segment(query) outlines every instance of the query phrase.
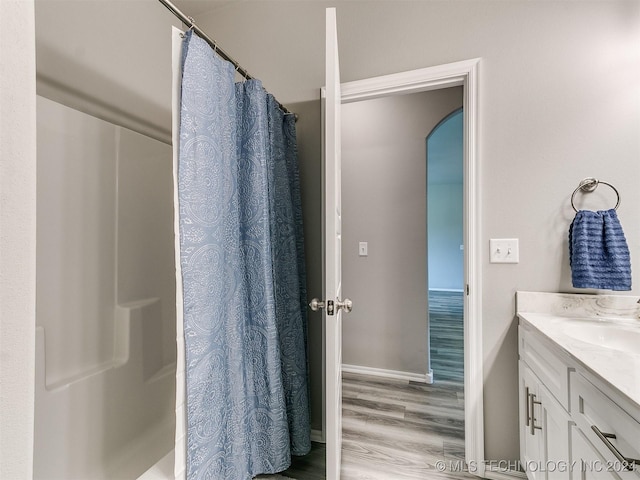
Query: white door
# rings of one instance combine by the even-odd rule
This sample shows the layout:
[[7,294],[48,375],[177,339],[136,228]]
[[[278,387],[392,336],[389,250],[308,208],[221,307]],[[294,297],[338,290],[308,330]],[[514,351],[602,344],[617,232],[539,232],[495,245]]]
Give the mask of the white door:
[[[341,97],[335,8],[327,8],[326,13],[326,59],[324,135],[325,168],[324,175],[324,224],[325,236],[324,240],[325,284],[325,371],[326,385],[325,389],[326,421],[326,480],[339,480],[341,463],[342,391],[342,374],[341,370],[342,358],[342,312],[350,310],[350,305],[346,308],[341,300],[342,296],[341,261],[341,125],[340,121]],[[351,304],[346,298],[344,303]]]

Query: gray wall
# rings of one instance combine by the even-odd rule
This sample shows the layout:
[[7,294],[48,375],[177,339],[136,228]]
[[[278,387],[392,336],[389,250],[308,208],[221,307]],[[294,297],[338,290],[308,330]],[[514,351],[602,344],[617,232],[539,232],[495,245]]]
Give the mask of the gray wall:
[[[480,170],[482,243],[487,254],[489,238],[520,238],[520,263],[516,265],[490,264],[486,255],[482,262],[485,452],[487,459],[515,459],[519,457],[517,387],[517,335],[514,298],[516,290],[572,291],[567,249],[567,228],[574,214],[568,199],[582,177],[594,176],[617,185],[623,197],[619,213],[634,258],[640,258],[640,189],[640,135],[639,81],[640,2],[491,1],[448,2],[410,1],[300,2],[291,1],[237,2],[197,18],[202,26],[258,76],[281,101],[292,103],[318,99],[318,87],[324,83],[324,8],[337,5],[342,81],[349,81],[477,57],[481,57],[478,132]],[[634,268],[635,294],[640,293],[639,268]],[[612,200],[607,196],[596,205],[596,209]]]
[[[300,116],[296,124],[303,209],[305,244],[305,258],[307,266],[307,289],[308,299],[322,296],[323,289],[322,280],[322,264],[321,185],[321,138],[319,134],[321,127],[321,116],[320,101],[289,104],[290,109]],[[314,312],[308,310],[308,340],[311,406],[311,427],[316,430],[322,430],[322,409],[323,399],[322,391],[323,351],[322,330],[323,312]]]
[[[354,300],[355,309],[343,320],[343,360],[345,364],[420,374],[428,373],[427,316],[427,175],[425,138],[442,119],[462,105],[462,87],[390,97],[345,104],[342,110],[342,145],[343,269],[344,295]],[[368,257],[358,256],[359,241],[368,241]]]
[[[487,459],[516,459],[518,455],[517,406],[517,343],[514,297],[515,290],[571,291],[566,232],[573,215],[568,199],[580,180],[591,175],[612,183],[621,191],[622,203],[618,211],[634,259],[640,258],[640,134],[640,55],[640,3],[632,0],[588,1],[463,0],[454,2],[416,1],[261,1],[228,2],[208,15],[194,14],[200,25],[283,102],[295,108],[304,103],[299,130],[302,168],[314,176],[302,180],[306,186],[307,225],[318,223],[318,198],[320,143],[314,132],[319,126],[319,88],[324,82],[324,8],[337,5],[342,81],[347,81],[480,57],[478,150],[480,167],[482,245],[485,252],[482,265],[485,444]],[[170,25],[175,20],[156,1],[106,1],[40,0],[36,7],[38,73],[82,91],[106,105],[116,105],[127,118],[139,118],[165,132],[170,129]],[[520,237],[520,264],[514,265],[489,264],[486,252],[489,238]],[[585,207],[604,208],[612,198],[593,193]],[[318,238],[312,238],[306,253],[317,265],[320,255]],[[634,294],[640,294],[640,268],[634,268]],[[319,270],[312,267],[310,283]],[[312,338],[314,349],[321,340]],[[319,235],[315,226],[309,235]]]
[[118,1],[36,0],[35,5],[37,84],[37,94],[88,114],[142,133],[167,143],[171,143],[171,25],[181,26],[180,22],[156,0],[130,0]]

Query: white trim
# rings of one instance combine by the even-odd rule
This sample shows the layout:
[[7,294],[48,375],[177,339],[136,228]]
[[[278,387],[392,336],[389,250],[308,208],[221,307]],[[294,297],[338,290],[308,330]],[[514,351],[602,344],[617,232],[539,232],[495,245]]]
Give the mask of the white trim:
[[[322,250],[321,254],[322,274],[322,294],[321,299],[327,299],[325,282],[326,274],[326,231],[325,184],[326,180],[325,167],[325,144],[324,140],[325,136],[326,100],[326,88],[322,86],[321,91],[321,187],[321,240]],[[327,422],[326,413],[326,402],[327,398],[326,385],[326,316],[323,311],[321,315],[322,327],[322,409],[322,428],[321,433],[322,443],[326,443]]]
[[464,291],[464,289],[457,289],[437,288],[428,288],[428,291],[443,292],[463,293]]
[[525,473],[518,470],[508,470],[506,469],[494,470],[486,468],[484,470],[484,478],[492,480],[513,480],[528,479]]
[[[465,296],[464,321],[464,374],[465,404],[465,455],[467,462],[473,461],[478,462],[484,459],[483,363],[482,341],[482,260],[480,215],[481,209],[480,180],[480,166],[477,154],[478,102],[478,70],[479,58],[460,66],[465,72],[463,105],[464,111],[464,222],[464,252],[465,282],[469,290]],[[484,477],[483,467],[476,475]]]
[[433,383],[433,371],[431,370],[425,374],[415,373],[384,369],[372,367],[342,364],[342,372],[381,377],[398,380],[412,381],[429,384]]
[[349,82],[341,83],[342,97],[342,103],[347,103],[388,96],[399,93],[405,94],[417,92],[422,92],[437,89],[465,85],[473,74],[480,59],[476,58],[469,60],[387,75]]
[[312,442],[321,443],[326,443],[325,437],[323,431],[324,430],[320,430],[312,429],[311,432],[310,437]]
[[480,58],[350,82],[341,84],[341,103],[347,103],[398,94],[405,94],[463,85],[464,131],[464,252],[465,285],[469,285],[469,294],[464,296],[464,378],[465,400],[465,461],[478,465],[478,470],[473,474],[484,477],[484,430],[483,385],[482,322],[482,275],[480,171],[477,143],[478,117],[478,66]]

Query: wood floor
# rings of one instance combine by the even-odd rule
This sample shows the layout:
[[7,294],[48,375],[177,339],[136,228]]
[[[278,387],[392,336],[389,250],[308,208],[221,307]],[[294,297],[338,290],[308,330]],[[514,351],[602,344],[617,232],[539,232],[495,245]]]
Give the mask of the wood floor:
[[429,291],[430,350],[431,354],[431,367],[434,373],[435,380],[449,380],[464,383],[464,317],[463,292],[455,292]]
[[[463,320],[462,294],[447,292],[430,292],[429,305],[432,365],[435,381],[433,385],[354,374],[343,373],[343,425],[342,480],[477,479],[458,470],[464,457]],[[292,467],[283,474],[301,480],[325,480],[325,450],[324,445],[314,444],[311,454],[294,459]]]

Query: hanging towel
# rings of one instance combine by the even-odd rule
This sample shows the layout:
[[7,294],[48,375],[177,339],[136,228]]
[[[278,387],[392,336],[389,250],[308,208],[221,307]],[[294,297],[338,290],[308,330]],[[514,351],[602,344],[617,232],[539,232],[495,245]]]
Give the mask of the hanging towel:
[[621,291],[631,290],[631,270],[629,249],[615,209],[603,211],[594,211],[582,210],[578,211],[569,229],[569,244],[570,262],[573,286],[577,288],[591,288]]

